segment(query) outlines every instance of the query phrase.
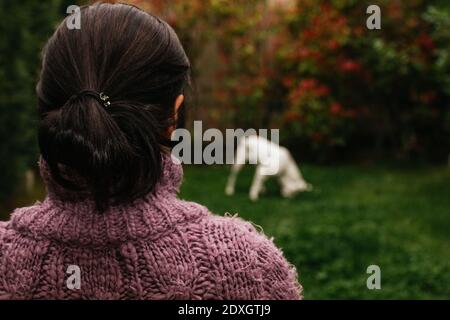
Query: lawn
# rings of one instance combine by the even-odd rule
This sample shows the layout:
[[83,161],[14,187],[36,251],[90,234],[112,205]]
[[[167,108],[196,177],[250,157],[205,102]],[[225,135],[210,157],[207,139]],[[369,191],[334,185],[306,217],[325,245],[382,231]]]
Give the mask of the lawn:
[[[302,167],[304,177],[316,187],[313,192],[300,195],[293,199],[280,199],[277,183],[269,183],[266,193],[255,203],[248,200],[248,191],[255,168],[249,167],[241,172],[234,197],[224,196],[224,188],[229,168],[192,166],[185,168],[185,178],[180,197],[204,204],[217,214],[236,213],[262,227],[266,235],[274,238],[275,243],[281,248],[288,260],[298,267],[300,281],[304,287],[305,299],[411,299],[450,298],[450,248],[449,244],[450,216],[450,174],[448,168],[442,167],[400,168],[385,166],[372,167],[338,166],[329,167],[310,165]],[[366,288],[367,267],[374,264],[381,268],[381,290],[370,290]]]
[[[185,166],[185,177],[180,197],[207,205],[216,214],[234,213],[262,227],[267,236],[272,237],[290,262],[297,266],[306,299],[411,299],[450,298],[450,231],[450,170],[444,167],[401,168],[379,166],[375,167],[304,165],[302,169],[305,178],[315,186],[314,192],[302,194],[293,199],[280,198],[277,183],[267,183],[267,191],[256,204],[248,199],[248,191],[255,168],[246,167],[239,176],[235,195],[231,197],[223,195],[229,168],[222,166]],[[381,268],[381,290],[368,290],[366,286],[367,267],[374,264]],[[42,185],[38,184],[32,195],[17,197],[7,207],[27,205],[44,196]],[[1,220],[6,220],[10,209],[1,209]]]

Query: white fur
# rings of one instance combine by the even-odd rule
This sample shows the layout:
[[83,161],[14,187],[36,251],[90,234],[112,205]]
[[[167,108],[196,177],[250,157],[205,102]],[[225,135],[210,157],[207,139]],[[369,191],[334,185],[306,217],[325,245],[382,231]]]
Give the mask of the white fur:
[[256,201],[261,193],[264,189],[264,183],[268,176],[276,176],[281,187],[281,193],[283,197],[291,197],[299,192],[312,190],[312,186],[304,180],[300,171],[291,155],[287,149],[259,136],[252,136],[240,139],[236,152],[235,162],[232,166],[225,192],[228,196],[234,194],[237,175],[247,161],[257,165],[252,185],[250,189],[249,196],[251,200]]

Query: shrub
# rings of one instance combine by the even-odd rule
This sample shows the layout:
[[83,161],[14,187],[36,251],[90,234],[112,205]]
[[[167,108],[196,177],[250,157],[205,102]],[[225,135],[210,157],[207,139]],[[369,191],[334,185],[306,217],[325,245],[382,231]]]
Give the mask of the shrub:
[[[193,46],[215,45],[216,57],[207,56],[206,60],[215,59],[215,70],[210,101],[203,107],[223,127],[281,127],[283,142],[301,149],[315,159],[333,159],[344,156],[351,157],[363,153],[367,155],[392,156],[405,159],[415,158],[444,159],[450,147],[448,105],[449,98],[448,31],[449,16],[448,9],[434,7],[446,2],[417,0],[409,1],[379,1],[382,15],[382,30],[366,29],[366,9],[369,4],[364,1],[344,0],[326,1],[322,0],[278,1],[294,5],[270,6],[271,1],[255,0],[221,1],[210,0],[189,4],[176,1],[163,5],[188,46],[193,47],[192,39],[204,34],[204,38]],[[204,58],[197,47],[194,59],[194,74],[200,76],[205,72]]]
[[52,33],[54,24],[64,16],[66,8],[63,4],[69,5],[68,1],[57,0],[41,2],[43,1],[25,0],[27,1],[1,1],[0,6],[0,31],[2,38],[0,46],[0,171],[2,176],[0,180],[0,201],[4,201],[15,189],[18,181],[26,168],[35,166],[37,159],[37,149],[35,141],[35,98],[34,89],[37,78],[39,61],[40,57],[39,53],[46,39]]

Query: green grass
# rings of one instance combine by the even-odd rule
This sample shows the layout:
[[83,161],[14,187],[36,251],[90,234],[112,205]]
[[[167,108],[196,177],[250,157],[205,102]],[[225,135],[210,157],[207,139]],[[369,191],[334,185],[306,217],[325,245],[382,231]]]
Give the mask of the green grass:
[[[310,165],[302,167],[303,175],[316,187],[313,192],[300,195],[293,199],[280,198],[277,183],[267,183],[268,189],[256,204],[247,198],[254,170],[250,167],[244,169],[238,179],[235,196],[228,197],[223,194],[229,168],[223,167],[207,167],[193,166],[185,168],[185,178],[180,197],[204,204],[217,214],[234,213],[261,226],[267,235],[275,238],[275,242],[283,251],[287,259],[297,267],[306,299],[411,299],[450,298],[450,248],[449,244],[450,216],[450,176],[447,168],[441,167],[408,168],[339,166],[327,167]],[[381,290],[368,290],[366,286],[366,268],[373,263],[381,268]]]
[[[224,196],[224,189],[229,170],[226,166],[210,167],[192,166],[186,167],[181,197],[204,204],[217,214],[236,213],[262,227],[267,236],[275,238],[275,242],[284,252],[287,259],[297,266],[306,299],[412,299],[450,298],[450,248],[449,244],[450,228],[450,171],[444,167],[427,167],[415,168],[336,166],[330,167],[307,165],[302,167],[304,177],[315,186],[314,192],[302,194],[293,199],[280,198],[277,184],[268,180],[266,193],[255,203],[248,200],[248,192],[254,172],[254,168],[246,167],[239,176],[235,195],[231,197]],[[31,195],[19,195],[0,208],[0,218],[6,221],[12,208],[31,204],[37,199],[43,199],[44,192],[41,184],[37,184]],[[366,268],[373,263],[381,267],[381,290],[368,290],[366,286]]]

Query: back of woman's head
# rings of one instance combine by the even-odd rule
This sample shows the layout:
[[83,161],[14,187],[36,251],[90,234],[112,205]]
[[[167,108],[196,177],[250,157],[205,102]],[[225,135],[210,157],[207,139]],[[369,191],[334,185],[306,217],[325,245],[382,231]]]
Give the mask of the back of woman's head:
[[[40,124],[38,140],[42,156],[48,165],[53,179],[63,187],[78,190],[86,189],[93,195],[98,207],[102,210],[112,204],[129,202],[152,191],[161,176],[161,147],[168,144],[167,130],[174,124],[174,105],[176,97],[181,94],[189,72],[189,61],[174,31],[163,21],[132,6],[120,4],[97,4],[81,8],[81,29],[69,29],[64,20],[49,40],[44,50],[41,74],[37,89]],[[67,167],[82,178],[83,183],[78,185],[63,173]]]

